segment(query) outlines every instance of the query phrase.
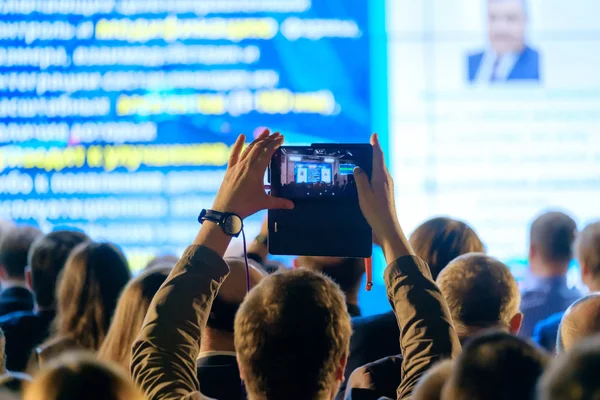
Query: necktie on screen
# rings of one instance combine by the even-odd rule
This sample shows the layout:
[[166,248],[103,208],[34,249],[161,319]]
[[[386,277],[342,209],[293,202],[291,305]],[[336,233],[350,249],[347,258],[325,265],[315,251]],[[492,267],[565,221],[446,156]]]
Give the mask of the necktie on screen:
[[498,69],[500,64],[501,58],[502,57],[496,57],[492,68],[492,72],[490,76],[490,82],[497,82],[498,80]]

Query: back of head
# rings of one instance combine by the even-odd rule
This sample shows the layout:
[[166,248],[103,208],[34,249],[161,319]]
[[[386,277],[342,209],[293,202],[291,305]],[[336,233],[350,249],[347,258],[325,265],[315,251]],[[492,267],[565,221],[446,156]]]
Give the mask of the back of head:
[[102,359],[112,361],[122,366],[125,370],[129,372],[132,345],[141,328],[149,306],[154,296],[166,279],[170,272],[170,268],[157,267],[146,270],[129,282],[120,296],[107,334],[98,353],[98,357]]
[[600,333],[600,293],[594,293],[584,297],[573,303],[565,313],[562,319],[559,327],[557,343],[557,350],[560,352],[569,350],[581,340],[590,336]]
[[246,297],[235,319],[235,343],[240,367],[250,398],[273,399],[313,399],[332,395],[338,390],[349,349],[351,327],[343,296],[338,286],[327,277],[304,269],[270,275],[261,281]]
[[298,264],[299,266],[315,272],[321,272],[333,280],[341,289],[345,294],[358,292],[362,278],[365,273],[365,263],[364,259],[350,258],[324,257],[298,257]]
[[537,257],[546,264],[546,268],[559,268],[559,270],[553,272],[566,272],[566,268],[573,257],[572,247],[577,231],[577,227],[575,221],[567,215],[561,212],[554,211],[545,213],[536,218],[531,226],[530,235],[531,258]]
[[587,339],[574,346],[571,351],[561,354],[554,363],[550,366],[541,379],[538,388],[538,399],[543,400],[581,400],[596,399],[600,398],[600,381],[598,378],[598,372],[600,369],[600,337],[596,337]]
[[92,400],[143,400],[143,397],[122,371],[112,364],[96,360],[92,355],[72,353],[61,357],[49,363],[47,367],[38,373],[32,383],[26,387],[24,394],[24,400],[77,400],[81,399]]
[[412,400],[441,400],[443,387],[451,376],[454,364],[453,360],[445,360],[438,363],[432,367],[421,377],[414,390]]
[[92,350],[97,350],[104,339],[120,293],[131,277],[127,262],[122,252],[113,244],[88,242],[80,245],[74,249],[67,261],[60,279],[57,294],[57,314],[54,328],[58,335],[71,337],[82,347]]
[[32,245],[28,254],[28,264],[31,268],[32,280],[32,287],[38,307],[45,308],[52,308],[55,304],[55,294],[58,277],[64,266],[68,257],[74,248],[80,244],[90,240],[88,236],[81,232],[64,230],[50,233],[38,238]]
[[[245,263],[242,259],[236,258],[224,258],[230,269],[230,273],[223,282],[216,297],[213,302],[207,322],[207,326],[209,333],[214,333],[214,331],[231,335],[234,331],[234,324],[235,316],[246,294],[247,289],[246,284],[246,272]],[[248,270],[251,288],[255,287],[265,275],[262,270],[250,263]]]
[[548,361],[547,356],[533,345],[524,340],[502,331],[488,333],[474,338],[466,344],[461,355],[457,358],[451,375],[443,390],[442,400],[493,400],[497,399],[528,400],[534,398],[536,384]]
[[575,246],[576,255],[582,268],[582,275],[585,283],[589,286],[600,287],[600,221],[588,225],[581,231],[576,240],[574,248]]
[[420,225],[411,235],[409,241],[417,256],[427,262],[429,266],[434,280],[436,279],[439,274],[452,260],[461,255],[474,252],[479,253],[485,252],[485,247],[475,231],[470,226],[463,222],[449,218],[439,217],[427,221]]
[[7,231],[4,235],[0,245],[0,264],[4,269],[8,279],[25,280],[25,269],[27,266],[27,256],[30,248],[36,239],[42,235],[41,231],[34,227],[30,226],[16,226]]
[[520,303],[520,296],[517,284],[508,267],[498,260],[483,254],[473,253],[459,257],[450,263],[438,276],[437,283],[448,304],[458,335],[462,337],[468,336],[477,330],[494,327],[510,329],[516,315],[520,315],[519,311]]

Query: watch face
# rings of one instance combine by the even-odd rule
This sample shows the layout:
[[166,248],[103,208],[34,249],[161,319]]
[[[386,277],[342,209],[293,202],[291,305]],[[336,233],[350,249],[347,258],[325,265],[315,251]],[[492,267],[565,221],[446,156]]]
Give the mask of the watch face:
[[239,216],[235,215],[230,215],[226,217],[224,221],[223,226],[224,231],[230,235],[236,236],[240,233],[243,227],[243,223],[241,218]]

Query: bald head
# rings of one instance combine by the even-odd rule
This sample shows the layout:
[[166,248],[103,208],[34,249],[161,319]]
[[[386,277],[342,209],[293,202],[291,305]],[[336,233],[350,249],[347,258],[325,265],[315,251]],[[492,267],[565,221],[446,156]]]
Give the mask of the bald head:
[[451,376],[453,368],[453,361],[449,360],[445,360],[438,363],[428,370],[422,377],[415,388],[412,399],[415,400],[441,400],[442,390],[445,384]]
[[600,291],[600,220],[586,226],[577,237],[575,246],[576,252],[576,256],[580,264],[583,283],[592,291]]
[[557,345],[559,352],[570,350],[572,347],[583,339],[598,333],[600,333],[600,293],[593,293],[582,298],[570,306],[563,317],[560,324]]
[[[207,323],[208,327],[216,330],[233,333],[233,327],[235,315],[247,292],[246,281],[246,270],[244,260],[237,258],[227,258],[225,259],[230,269],[230,273],[224,281],[213,303]],[[265,274],[258,266],[249,260],[249,269],[250,287],[252,288],[258,284]]]
[[478,253],[470,253],[457,258],[450,263],[438,276],[437,283],[448,304],[458,335],[462,338],[470,336],[479,330],[494,327],[498,327],[516,333],[520,327],[522,316],[519,311],[520,303],[520,296],[517,284],[508,267],[497,259]]

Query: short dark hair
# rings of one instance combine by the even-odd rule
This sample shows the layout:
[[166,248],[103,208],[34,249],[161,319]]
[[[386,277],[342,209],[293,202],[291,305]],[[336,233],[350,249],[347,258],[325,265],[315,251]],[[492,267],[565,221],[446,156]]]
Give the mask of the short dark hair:
[[468,225],[461,221],[445,217],[437,217],[429,220],[419,225],[410,236],[409,240],[412,248],[419,257],[428,263],[434,281],[441,271],[455,258],[468,253],[485,253],[485,247],[475,231]]
[[28,263],[31,268],[33,292],[38,306],[47,308],[55,306],[55,294],[58,277],[64,266],[69,255],[74,248],[80,244],[91,240],[86,234],[76,231],[61,230],[49,233],[39,238],[33,243],[28,254]]
[[543,400],[574,400],[597,399],[600,395],[600,381],[598,378],[598,372],[600,369],[600,336],[587,339],[579,343],[569,351],[561,354],[542,376],[538,386],[538,399]]
[[596,278],[600,278],[600,221],[597,221],[586,226],[579,234],[576,240],[575,249],[576,247],[576,254],[580,262],[586,265],[586,266]]
[[577,226],[574,220],[565,213],[556,211],[543,213],[532,222],[530,233],[530,243],[539,253],[544,260],[551,262],[569,263],[573,256],[573,244],[577,231]]
[[508,267],[498,260],[487,255],[476,253],[471,253],[459,257],[450,263],[438,276],[437,283],[446,300],[455,325],[459,332],[464,328],[474,327],[481,328],[487,328],[499,325],[509,327],[512,317],[519,312],[520,302],[520,296],[517,284]]
[[236,316],[234,337],[237,354],[248,392],[257,398],[286,398],[290,400],[316,398],[333,389],[336,378],[335,374],[342,358],[348,356],[351,331],[350,320],[341,290],[332,280],[321,274],[300,268],[295,270],[273,274],[263,279],[245,298]]
[[444,398],[477,400],[478,399],[493,400],[497,399],[528,400],[534,398],[536,384],[548,361],[547,355],[528,342],[505,332],[499,331],[491,331],[474,338],[467,343],[456,361],[449,381],[444,389]]
[[3,265],[9,277],[20,279],[24,279],[28,259],[27,257],[29,249],[36,239],[43,234],[40,230],[32,226],[23,225],[14,227],[7,232],[0,243],[0,264]]
[[355,292],[359,289],[362,278],[365,273],[365,260],[358,258],[313,257],[299,257],[300,267],[306,268],[312,271],[321,272],[333,280],[341,289],[345,293],[350,293]]

